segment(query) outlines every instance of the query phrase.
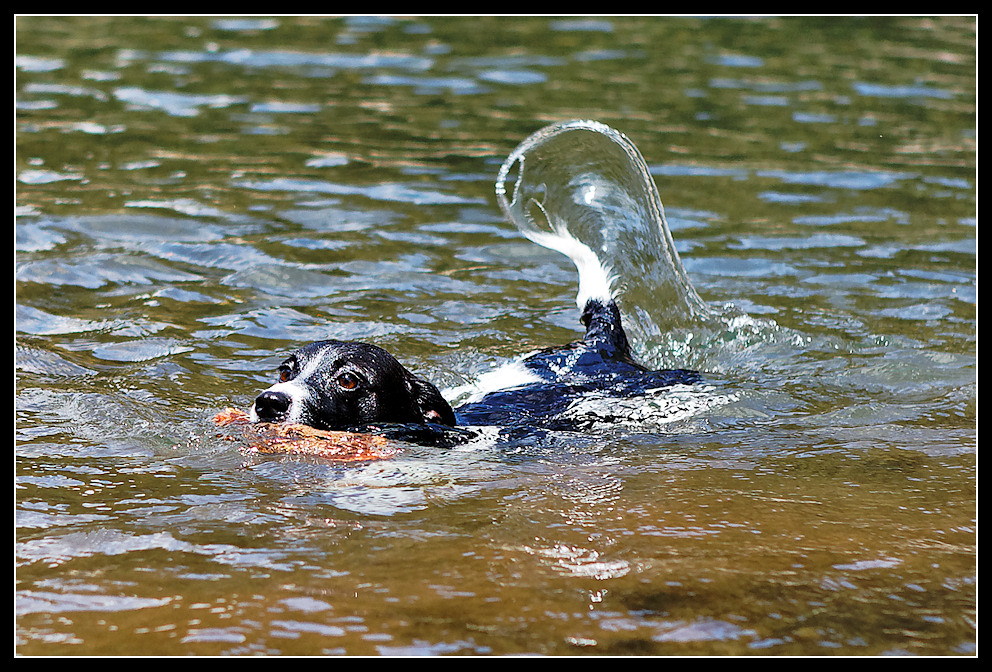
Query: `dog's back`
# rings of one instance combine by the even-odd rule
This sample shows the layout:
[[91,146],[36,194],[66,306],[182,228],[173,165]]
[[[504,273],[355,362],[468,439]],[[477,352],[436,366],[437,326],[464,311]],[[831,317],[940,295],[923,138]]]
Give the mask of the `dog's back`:
[[620,311],[612,299],[605,302],[597,298],[587,300],[581,318],[586,330],[584,339],[567,345],[540,350],[508,365],[502,374],[495,371],[491,378],[503,381],[503,385],[492,389],[483,389],[455,410],[457,423],[466,426],[531,426],[555,429],[578,429],[585,423],[584,418],[567,413],[575,403],[592,395],[621,398],[629,398],[679,384],[693,384],[701,379],[697,372],[685,370],[652,371],[635,361],[621,321]]
[[537,243],[566,254],[575,263],[579,276],[578,304],[582,311],[580,319],[586,330],[583,339],[567,345],[544,349],[526,356],[485,377],[499,382],[488,388],[483,384],[473,397],[455,410],[458,425],[518,426],[523,425],[562,429],[580,428],[585,420],[567,412],[578,401],[591,395],[627,398],[679,384],[693,384],[701,379],[697,372],[682,369],[653,371],[639,364],[634,358],[613,292],[614,278],[588,247],[573,238],[564,230],[545,235]]

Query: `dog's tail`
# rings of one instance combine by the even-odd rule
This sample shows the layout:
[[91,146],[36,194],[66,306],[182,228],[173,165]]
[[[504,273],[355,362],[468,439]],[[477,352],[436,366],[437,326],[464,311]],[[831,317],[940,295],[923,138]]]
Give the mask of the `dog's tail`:
[[585,311],[588,304],[593,301],[603,307],[615,301],[614,288],[617,279],[609,265],[603,263],[590,247],[573,236],[565,226],[554,226],[549,232],[533,229],[522,231],[526,237],[537,244],[565,255],[574,263],[578,272],[578,290],[576,301],[579,309]]
[[[502,164],[495,184],[497,200],[504,213],[529,240],[569,256],[579,271],[578,307],[585,314],[605,316],[611,302],[622,302],[626,310],[626,326],[640,341],[649,342],[675,330],[697,325],[716,315],[695,291],[676,250],[652,174],[639,151],[625,135],[596,121],[574,120],[546,126],[525,139]],[[592,300],[603,308],[598,314],[595,303],[585,310]]]
[[[615,286],[618,280],[609,265],[602,261],[590,247],[573,236],[564,225],[556,224],[544,213],[551,229],[541,230],[535,228],[521,229],[525,236],[533,242],[564,255],[574,263],[578,272],[578,290],[575,301],[582,312],[580,320],[587,330],[583,341],[599,348],[614,353],[614,357],[631,361],[630,345],[622,325],[621,314],[616,302]],[[535,202],[535,206],[543,211],[543,207]]]

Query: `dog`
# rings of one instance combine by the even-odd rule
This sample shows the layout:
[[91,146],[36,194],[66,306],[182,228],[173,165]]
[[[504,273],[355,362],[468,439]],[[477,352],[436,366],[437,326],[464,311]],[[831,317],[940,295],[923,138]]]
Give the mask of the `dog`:
[[[257,396],[249,412],[250,422],[297,423],[325,430],[382,431],[383,426],[400,426],[408,428],[493,426],[556,429],[580,429],[584,420],[566,412],[575,401],[591,394],[627,398],[676,385],[688,385],[701,381],[700,373],[683,369],[652,371],[635,361],[608,278],[602,268],[591,272],[580,267],[580,287],[585,287],[586,295],[580,294],[585,337],[574,343],[533,352],[484,377],[483,389],[454,410],[435,385],[410,372],[384,349],[368,343],[328,340],[308,344],[290,355],[279,367],[279,381]],[[601,279],[596,291],[588,292],[589,276]],[[499,384],[487,388],[485,383],[499,379]]]
[[[497,183],[497,196],[504,211],[530,240],[571,258],[578,272],[577,302],[585,332],[581,341],[534,352],[482,377],[474,392],[455,410],[434,385],[408,371],[391,355],[375,345],[340,341],[319,341],[295,351],[279,368],[279,382],[257,396],[249,412],[251,422],[298,423],[325,430],[351,430],[363,428],[381,432],[386,425],[413,428],[448,428],[481,426],[579,429],[621,414],[624,405],[608,402],[651,394],[676,385],[691,385],[702,380],[698,372],[682,369],[651,371],[633,358],[614,289],[617,279],[589,245],[576,237],[559,218],[550,216],[543,206],[545,184],[541,180],[540,157],[526,160],[537,181],[522,188],[525,155],[543,142],[575,130],[597,140],[599,151],[613,152],[605,166],[614,171],[616,165],[631,166],[636,174],[648,173],[638,152],[624,136],[596,122],[573,121],[545,128],[520,145],[502,166]],[[580,176],[557,187],[586,200],[603,191],[605,201],[598,207],[607,209],[618,194],[610,191],[610,184]],[[656,242],[660,256],[670,255],[674,270],[683,272],[666,230]],[[513,169],[521,172],[512,201],[507,200],[506,180]],[[683,288],[691,302],[703,304],[686,280]],[[589,414],[589,400],[607,400]],[[537,215],[548,225],[545,231],[535,226]],[[662,219],[660,199],[655,207]]]

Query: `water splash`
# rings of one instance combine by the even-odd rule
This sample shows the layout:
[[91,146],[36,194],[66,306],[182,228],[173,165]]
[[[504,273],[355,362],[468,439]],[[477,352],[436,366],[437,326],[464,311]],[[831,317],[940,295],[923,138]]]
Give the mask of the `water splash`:
[[733,307],[709,306],[696,292],[682,264],[672,238],[657,187],[641,154],[625,135],[601,123],[582,119],[549,125],[527,138],[511,153],[498,172],[496,196],[504,213],[529,240],[570,257],[580,271],[579,306],[595,291],[590,285],[606,286],[621,307],[629,337],[640,350],[661,345],[666,358],[686,356],[687,344],[705,334],[706,339],[736,338],[742,328],[752,330],[757,323]]

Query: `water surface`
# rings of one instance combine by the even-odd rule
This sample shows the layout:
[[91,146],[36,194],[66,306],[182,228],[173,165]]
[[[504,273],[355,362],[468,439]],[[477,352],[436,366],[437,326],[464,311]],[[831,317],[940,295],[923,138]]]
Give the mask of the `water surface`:
[[[977,448],[976,21],[949,17],[704,19],[634,18],[167,18],[37,16],[16,21],[15,415],[16,651],[24,655],[295,654],[973,655],[977,650],[976,480]],[[208,421],[223,406],[247,407],[287,351],[318,337],[371,340],[450,393],[519,353],[579,336],[574,267],[567,260],[526,240],[497,206],[493,185],[500,165],[519,142],[549,122],[594,118],[623,132],[637,145],[657,183],[677,250],[694,287],[706,304],[749,316],[716,333],[679,329],[642,337],[635,345],[646,363],[704,370],[707,383],[659,405],[663,423],[536,435],[453,450],[408,446],[393,460],[355,464],[244,455]]]

